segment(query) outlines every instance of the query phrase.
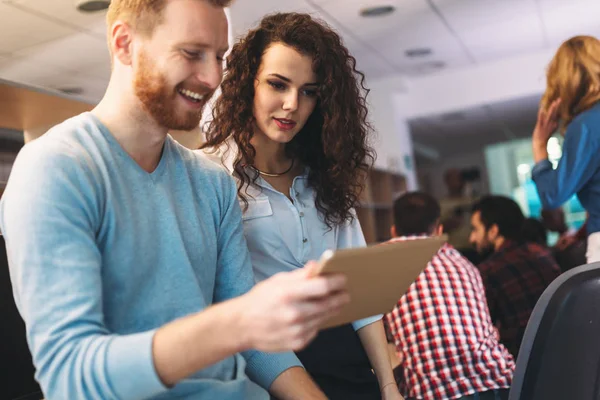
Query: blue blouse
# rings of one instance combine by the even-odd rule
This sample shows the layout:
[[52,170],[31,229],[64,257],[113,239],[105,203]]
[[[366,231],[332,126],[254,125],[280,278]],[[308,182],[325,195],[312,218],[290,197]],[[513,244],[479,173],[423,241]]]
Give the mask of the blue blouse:
[[556,169],[553,169],[549,160],[542,160],[535,165],[532,171],[532,177],[536,185],[543,207],[550,209],[558,208],[576,193],[581,203],[588,213],[587,233],[589,234],[600,231],[600,102],[590,109],[580,114],[570,123],[566,132],[563,147],[563,154]]
[[[260,188],[248,187],[248,207],[243,213],[243,224],[245,237],[249,248],[256,279],[261,281],[283,271],[291,271],[304,266],[309,260],[319,260],[324,251],[367,246],[358,219],[354,218],[353,222],[334,227],[330,230],[322,219],[315,205],[315,191],[308,186],[307,171],[294,179],[290,192],[291,202],[288,197],[274,188],[264,179],[258,178],[257,183]],[[381,319],[383,315],[379,315],[353,322],[353,328],[357,330]],[[231,173],[233,157],[227,157],[224,163],[227,170]],[[221,162],[222,152],[208,156],[214,161]],[[244,211],[244,204],[240,198],[240,205]]]

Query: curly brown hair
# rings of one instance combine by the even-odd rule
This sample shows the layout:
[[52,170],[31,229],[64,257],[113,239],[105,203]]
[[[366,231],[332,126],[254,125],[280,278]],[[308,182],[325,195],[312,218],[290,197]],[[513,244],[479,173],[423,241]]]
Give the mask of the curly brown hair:
[[366,98],[369,91],[364,85],[365,75],[356,69],[356,61],[342,42],[341,37],[324,22],[313,19],[310,15],[299,13],[276,13],[263,18],[259,26],[234,45],[227,61],[221,96],[217,99],[207,133],[207,141],[202,148],[216,148],[232,137],[239,149],[234,162],[234,174],[238,179],[238,196],[248,205],[243,189],[255,184],[258,174],[249,174],[245,166],[254,164],[255,150],[250,142],[254,133],[255,119],[253,115],[254,82],[261,63],[262,54],[274,43],[282,43],[313,59],[313,68],[318,78],[319,86],[317,103],[315,109],[300,132],[286,146],[286,153],[308,167],[308,185],[316,191],[315,205],[329,228],[353,220],[352,208],[357,204],[367,171],[374,160],[375,154],[367,141],[373,129],[367,118],[368,112]]

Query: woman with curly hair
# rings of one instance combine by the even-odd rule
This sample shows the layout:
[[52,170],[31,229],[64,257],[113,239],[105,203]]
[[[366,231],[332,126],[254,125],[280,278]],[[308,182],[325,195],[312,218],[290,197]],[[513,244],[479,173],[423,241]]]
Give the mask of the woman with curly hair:
[[[559,207],[576,193],[581,203],[588,213],[587,228],[588,239],[587,262],[600,261],[600,156],[600,59],[600,40],[590,36],[577,36],[568,40],[561,45],[549,66],[547,73],[547,88],[542,98],[537,122],[533,134],[533,151],[536,164],[531,172],[544,209],[554,209]],[[562,156],[555,170],[548,159],[547,142],[558,127],[564,136]]]
[[[259,26],[234,45],[229,56],[221,95],[216,101],[204,148],[206,152],[219,155],[218,159],[238,180],[238,193],[243,212],[244,229],[257,280],[263,280],[279,272],[302,268],[309,260],[318,259],[325,250],[364,246],[365,241],[354,210],[365,173],[374,155],[367,142],[372,129],[367,121],[366,92],[363,74],[356,70],[355,62],[338,35],[323,23],[316,21],[306,14],[280,13],[264,17]],[[330,399],[401,399],[391,368],[381,315],[321,332],[309,346],[297,354],[310,374]]]

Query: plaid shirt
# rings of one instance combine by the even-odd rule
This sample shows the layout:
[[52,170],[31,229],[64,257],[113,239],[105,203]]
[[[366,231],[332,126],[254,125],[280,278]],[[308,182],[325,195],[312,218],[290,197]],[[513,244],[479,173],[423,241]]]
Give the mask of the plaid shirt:
[[[512,356],[499,342],[498,333],[490,318],[480,274],[474,266],[449,244],[445,244],[438,252],[390,313],[385,317],[391,331],[404,373],[404,380],[400,384],[401,391],[408,397],[428,400],[455,399],[479,392],[510,387],[515,364]],[[416,238],[395,238],[391,242]]]
[[507,242],[478,266],[486,289],[488,303],[493,322],[499,329],[501,341],[516,358],[518,353],[527,323],[535,305],[545,289],[561,272],[549,249],[533,243],[519,244],[512,242]]

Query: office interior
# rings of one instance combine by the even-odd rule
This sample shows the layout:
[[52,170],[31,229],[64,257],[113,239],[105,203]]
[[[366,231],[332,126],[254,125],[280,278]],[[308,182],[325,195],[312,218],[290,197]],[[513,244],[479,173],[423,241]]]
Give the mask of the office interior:
[[[530,174],[534,163],[530,142],[541,98],[546,86],[546,67],[560,44],[574,35],[600,36],[600,1],[590,0],[236,0],[227,11],[230,24],[230,43],[250,29],[266,14],[277,11],[307,12],[322,19],[339,32],[357,61],[357,68],[365,73],[370,117],[376,132],[372,144],[377,156],[356,209],[368,244],[377,244],[390,238],[390,227],[393,223],[392,202],[399,194],[419,189],[441,200],[447,193],[443,175],[448,169],[459,168],[466,176],[468,190],[475,198],[490,194],[503,195],[515,199],[527,217],[540,218],[542,207]],[[105,10],[81,11],[81,0],[0,0],[0,188],[1,193],[10,175],[12,165],[20,149],[63,120],[93,108],[103,95],[111,70],[106,41]],[[2,303],[6,313],[12,312],[9,322],[17,328],[6,330],[4,346],[14,350],[8,356],[19,371],[28,374],[32,371],[21,333],[22,322],[12,308],[6,254],[2,254]],[[586,212],[574,196],[563,207],[568,228],[576,231],[585,223]],[[198,148],[203,142],[202,125],[190,132],[171,132],[173,137],[189,148]],[[550,162],[557,163],[561,156],[562,137],[555,135],[548,144]],[[9,398],[23,396],[35,384],[29,376],[20,381],[22,387]],[[2,371],[1,375],[8,377],[0,386],[0,399],[4,386],[19,379]],[[549,232],[547,238],[549,247],[558,240],[557,234]]]

